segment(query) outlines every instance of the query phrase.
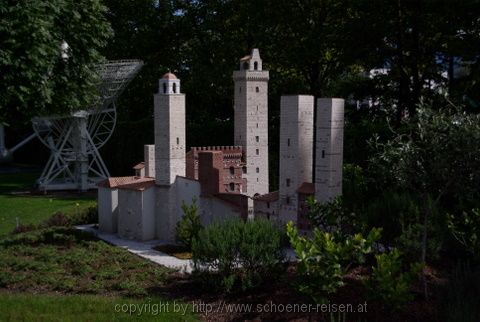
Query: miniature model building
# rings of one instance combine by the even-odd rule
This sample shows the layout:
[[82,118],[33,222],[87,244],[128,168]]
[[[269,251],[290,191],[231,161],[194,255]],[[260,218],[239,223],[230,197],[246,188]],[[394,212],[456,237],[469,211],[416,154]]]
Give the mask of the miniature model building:
[[313,157],[314,139],[314,97],[305,95],[285,96],[281,98],[280,190],[275,192],[268,191],[268,71],[262,70],[262,62],[258,49],[253,49],[251,55],[241,58],[239,70],[233,73],[235,88],[234,102],[235,114],[234,146],[220,146],[192,147],[187,153],[185,122],[185,94],[181,93],[180,80],[172,73],[165,74],[159,81],[159,92],[154,95],[154,107],[155,145],[144,145],[144,161],[133,167],[135,176],[108,178],[98,184],[99,230],[116,234],[124,238],[141,240],[156,239],[173,241],[175,237],[175,228],[183,213],[181,209],[182,203],[190,204],[196,200],[202,222],[205,226],[214,221],[235,217],[246,219],[256,216],[263,216],[282,223],[291,220],[298,223],[299,228],[308,228],[304,205],[306,197],[314,194],[319,201],[325,201],[341,193],[343,135],[343,99],[318,99],[316,130],[316,163]]
[[[343,143],[344,100],[335,98],[323,98],[317,99],[316,113],[317,117],[315,126],[316,134],[314,139],[314,97],[306,95],[281,96],[280,117],[280,152],[279,161],[280,165],[279,184],[279,191],[254,198],[255,216],[263,216],[284,223],[290,221],[296,222],[299,229],[309,229],[310,225],[306,217],[306,199],[313,195],[318,202],[326,202],[340,195],[342,191]],[[315,154],[313,154],[315,140]]]

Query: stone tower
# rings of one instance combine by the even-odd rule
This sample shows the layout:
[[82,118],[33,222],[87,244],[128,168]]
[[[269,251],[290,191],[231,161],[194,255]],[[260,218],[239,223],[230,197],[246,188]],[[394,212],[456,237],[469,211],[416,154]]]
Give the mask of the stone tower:
[[154,95],[154,123],[155,127],[154,131],[155,139],[155,177],[157,185],[171,185],[175,180],[176,176],[185,176],[186,135],[185,128],[185,95],[180,93],[180,81],[173,73],[166,73],[159,81],[159,93]]
[[337,98],[319,98],[317,101],[316,116],[317,114],[316,127],[316,149],[315,172],[315,197],[318,202],[323,202],[328,201],[342,194],[342,178],[343,156],[343,140],[344,118],[344,100]]
[[240,60],[239,70],[233,72],[233,79],[235,83],[234,106],[235,113],[234,134],[234,139],[235,145],[242,146],[244,150],[245,160],[247,164],[245,176],[247,180],[247,189],[246,194],[252,196],[265,194],[269,192],[268,146],[268,88],[269,72],[262,70],[262,61],[260,57],[258,49],[253,49],[250,55],[245,57]]
[[297,189],[305,182],[312,183],[313,159],[313,144],[314,126],[313,122],[314,102],[314,96],[305,95],[281,96],[280,115],[280,152],[279,161],[280,165],[279,186],[279,219],[284,222],[293,221],[297,221],[298,199]]

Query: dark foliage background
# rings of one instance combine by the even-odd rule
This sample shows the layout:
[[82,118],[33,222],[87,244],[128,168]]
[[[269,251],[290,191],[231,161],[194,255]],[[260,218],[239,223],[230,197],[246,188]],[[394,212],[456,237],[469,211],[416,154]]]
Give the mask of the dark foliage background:
[[[457,1],[453,7],[450,1],[324,0],[289,1],[285,0],[211,0],[199,1],[177,0],[103,0],[106,20],[110,23],[113,34],[103,48],[100,40],[96,47],[106,59],[141,59],[146,63],[118,101],[118,122],[113,137],[101,151],[113,176],[130,173],[132,166],[143,158],[143,144],[153,143],[153,95],[157,90],[158,79],[170,69],[182,80],[182,91],[187,94],[187,146],[233,144],[233,82],[231,77],[239,58],[249,53],[252,47],[259,47],[266,69],[270,70],[269,97],[269,117],[271,189],[277,187],[278,166],[279,104],[281,95],[295,93],[347,98],[345,162],[364,166],[367,158],[366,140],[375,132],[388,139],[387,116],[398,126],[407,114],[414,116],[420,99],[445,100],[427,84],[434,82],[448,91],[450,100],[465,103],[470,110],[477,111],[479,107],[478,80],[480,37],[480,2],[472,0]],[[29,106],[28,113],[21,113],[14,103],[0,109],[7,118],[7,146],[11,146],[30,132],[28,119],[33,115],[55,110]],[[16,154],[17,161],[44,163],[48,153],[36,141]],[[461,61],[471,62],[471,73],[460,79],[453,78],[453,69]],[[375,96],[379,108],[367,110],[357,110],[355,101]],[[389,75],[372,79],[366,76],[371,68],[391,68]],[[11,14],[12,2],[3,1],[0,7],[7,14],[1,19],[14,21],[18,17]],[[2,48],[2,70],[9,63]],[[109,31],[97,35],[102,41]],[[97,15],[85,9],[83,15]],[[450,76],[449,80],[441,75],[442,70]],[[48,16],[47,12],[39,12],[40,17]],[[71,2],[56,0],[61,4]]]

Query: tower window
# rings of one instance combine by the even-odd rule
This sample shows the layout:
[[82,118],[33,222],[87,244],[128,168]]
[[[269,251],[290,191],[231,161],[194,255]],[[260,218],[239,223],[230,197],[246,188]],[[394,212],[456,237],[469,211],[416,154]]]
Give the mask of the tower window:
[[259,87],[256,87],[256,91],[258,94],[259,90]]
[[290,146],[290,138],[288,138],[287,141],[287,146]]
[[173,83],[173,93],[176,93],[176,83]]
[[287,196],[286,199],[286,204],[290,204],[290,197]]
[[243,68],[244,70],[248,70],[249,68],[249,64],[246,60],[243,64]]
[[286,180],[286,186],[289,187],[290,187],[290,180],[288,177]]
[[258,123],[256,123],[256,127],[258,128]]
[[322,150],[322,156],[320,157],[325,158],[325,150]]
[[229,171],[230,169],[230,174],[233,175],[235,174],[235,170],[233,166],[231,167],[230,167]]
[[177,137],[176,140],[176,144],[179,145],[180,143],[179,137]]
[[256,149],[256,155],[259,155],[259,149]]
[[259,136],[256,136],[256,142],[259,142]]
[[167,93],[167,84],[165,83],[163,83],[163,93]]
[[242,171],[245,175],[247,172],[247,167],[245,166],[242,167]]
[[270,208],[270,202],[267,202],[267,208]]
[[258,62],[254,62],[254,70],[258,70]]
[[230,191],[235,191],[235,185],[233,182],[229,184]]
[[242,90],[241,85],[239,88],[239,91],[241,94]]
[[259,173],[259,168],[257,167],[256,169],[256,173]]

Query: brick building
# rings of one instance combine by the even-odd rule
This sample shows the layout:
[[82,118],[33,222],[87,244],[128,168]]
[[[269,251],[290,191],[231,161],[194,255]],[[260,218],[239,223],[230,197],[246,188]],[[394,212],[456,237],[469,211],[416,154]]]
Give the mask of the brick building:
[[246,163],[244,162],[243,151],[242,147],[238,146],[214,146],[212,147],[192,147],[190,151],[186,154],[186,177],[195,180],[199,180],[202,171],[207,171],[207,168],[203,169],[200,165],[199,156],[202,152],[210,151],[215,152],[219,159],[218,169],[221,169],[218,178],[222,182],[220,183],[219,192],[224,193],[235,193],[239,194],[247,192],[247,181],[244,176],[246,171]]

